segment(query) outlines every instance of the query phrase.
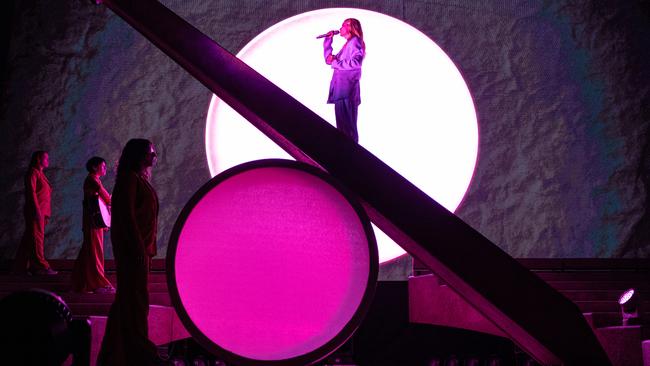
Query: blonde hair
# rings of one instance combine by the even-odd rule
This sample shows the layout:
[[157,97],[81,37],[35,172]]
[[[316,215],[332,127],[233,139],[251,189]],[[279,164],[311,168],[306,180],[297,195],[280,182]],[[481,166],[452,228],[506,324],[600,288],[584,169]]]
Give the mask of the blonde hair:
[[344,21],[349,21],[350,23],[350,33],[361,41],[362,46],[365,52],[365,43],[363,39],[363,32],[360,21],[354,18],[349,18]]

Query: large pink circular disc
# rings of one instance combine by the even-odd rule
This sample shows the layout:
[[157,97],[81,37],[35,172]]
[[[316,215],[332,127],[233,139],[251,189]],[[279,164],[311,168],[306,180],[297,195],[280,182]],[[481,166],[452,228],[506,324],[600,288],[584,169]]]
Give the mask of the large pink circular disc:
[[359,204],[327,175],[305,164],[282,160],[265,160],[241,165],[216,176],[197,192],[184,209],[176,223],[167,254],[170,290],[174,304],[187,328],[203,345],[238,363],[305,364],[322,358],[342,344],[355,330],[373,295],[377,272],[377,254],[375,240],[367,217]]

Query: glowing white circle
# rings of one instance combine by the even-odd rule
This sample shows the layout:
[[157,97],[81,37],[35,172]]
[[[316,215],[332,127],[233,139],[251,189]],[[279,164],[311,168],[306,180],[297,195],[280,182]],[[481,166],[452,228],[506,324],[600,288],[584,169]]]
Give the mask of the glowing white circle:
[[[410,25],[386,15],[366,10],[346,8],[332,8],[313,11],[297,15],[274,25],[257,36],[237,54],[239,58],[333,125],[335,121],[333,105],[326,104],[332,70],[323,61],[322,41],[313,38],[318,35],[339,27],[345,18],[358,18],[362,24],[366,49],[361,82],[361,103],[358,117],[359,143],[453,213],[463,199],[474,172],[478,148],[478,130],[475,109],[469,90],[459,71],[447,55],[428,37]],[[269,158],[291,158],[290,156],[218,98],[213,96],[209,108],[206,125],[206,150],[209,168],[212,176],[238,164],[253,160]],[[402,255],[405,251],[375,226],[380,263]],[[336,53],[343,44],[345,39],[336,36],[333,46]]]

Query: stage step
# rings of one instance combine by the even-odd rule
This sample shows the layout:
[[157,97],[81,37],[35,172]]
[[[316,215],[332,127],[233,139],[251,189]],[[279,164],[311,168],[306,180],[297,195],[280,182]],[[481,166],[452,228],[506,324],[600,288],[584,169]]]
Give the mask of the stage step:
[[[609,271],[594,267],[579,270],[569,268],[570,261],[562,260],[564,270],[543,268],[539,262],[532,271],[577,305],[594,328],[606,330],[598,331],[616,342],[607,345],[610,354],[628,339],[650,339],[648,327],[643,327],[639,331],[616,328],[621,326],[620,308],[617,301],[622,292],[630,288],[636,288],[642,300],[641,311],[647,323],[650,319],[650,267],[625,267],[618,261],[619,266]],[[70,271],[72,267],[72,261],[55,261],[53,266],[60,273],[53,276],[41,276],[18,275],[0,272],[0,298],[16,291],[32,288],[40,288],[51,291],[62,297],[76,317],[99,316],[106,316],[114,299],[114,294],[83,294],[70,292]],[[426,277],[435,282],[435,286],[438,290],[430,289],[433,293],[426,294],[420,287],[419,293],[409,293],[410,302],[420,296],[439,297],[435,304],[422,298],[428,314],[441,312],[440,318],[450,319],[443,310],[455,309],[456,316],[467,316],[473,308],[462,314],[462,301],[450,295],[454,292],[432,275],[413,277],[421,280]],[[159,269],[149,274],[150,303],[154,306],[170,307],[171,303],[168,292],[166,273]],[[501,334],[493,326],[474,319],[465,319],[468,329],[480,330],[495,334]],[[114,271],[110,270],[106,276],[115,284],[116,280]],[[164,262],[158,262],[155,266],[161,267]],[[454,324],[439,324],[449,326]],[[414,311],[412,302],[410,306]],[[598,261],[602,264],[607,262]],[[603,338],[599,335],[602,343]]]
[[[617,300],[611,300],[607,301],[574,301],[583,313],[611,312],[620,312],[620,306],[617,302]],[[639,312],[645,314],[646,319],[650,314],[650,301],[643,301],[639,308]]]
[[[640,284],[648,279],[648,275],[647,271],[633,270],[594,270],[592,271],[582,270],[548,271],[532,270],[535,274],[547,282],[576,281],[583,281],[592,283],[597,282],[610,282],[634,284]],[[644,283],[645,287],[650,289],[650,284]]]
[[[596,262],[604,265],[604,261],[590,262],[590,269],[576,270],[566,266],[563,270],[538,268],[532,271],[566,297],[575,303],[584,315],[614,365],[619,366],[650,365],[650,359],[644,357],[646,341],[650,339],[650,266],[640,266],[631,268],[620,265],[625,262],[619,260],[613,268],[593,266]],[[409,315],[412,322],[462,328],[504,336],[500,329],[495,327],[444,283],[431,273],[421,269],[417,272],[426,274],[409,278]],[[642,300],[639,307],[642,320],[642,325],[622,326],[621,311],[618,299],[624,291],[634,287]],[[636,261],[632,263],[641,263],[650,264],[648,261]],[[569,261],[562,261],[565,266]],[[541,261],[535,264],[540,265]]]
[[[71,291],[69,276],[63,275],[47,276],[50,277],[44,280],[40,278],[36,278],[33,276],[4,276],[0,273],[0,294],[6,294],[11,292],[33,288],[39,288],[54,292],[60,295]],[[168,290],[166,282],[153,282],[157,279],[150,276],[148,287],[150,294],[157,293],[168,293]],[[116,284],[116,281],[108,276],[112,284]],[[5,278],[7,277],[12,277],[9,279]]]
[[[72,261],[54,261],[53,266],[57,264],[64,269],[56,275],[36,275],[18,274],[0,273],[0,298],[16,291],[38,288],[53,292],[62,298],[75,316],[106,316],[114,299],[115,294],[76,293],[71,291],[70,280],[71,275]],[[149,274],[149,280],[148,284],[150,304],[161,306],[172,306],[168,291],[165,272],[156,271]],[[107,277],[114,285],[116,282],[116,276],[114,271],[107,272]]]
[[[580,290],[558,290],[568,298],[574,301],[613,301],[617,300],[625,289],[621,290],[597,290],[584,289]],[[637,291],[641,298],[650,300],[650,291],[638,291],[637,287]]]

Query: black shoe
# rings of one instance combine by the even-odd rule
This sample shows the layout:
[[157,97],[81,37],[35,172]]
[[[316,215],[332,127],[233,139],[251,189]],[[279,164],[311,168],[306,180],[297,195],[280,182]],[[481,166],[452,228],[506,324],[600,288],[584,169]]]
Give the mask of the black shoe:
[[34,276],[35,275],[55,275],[59,273],[51,268],[46,268],[48,269],[39,269],[32,272]]

